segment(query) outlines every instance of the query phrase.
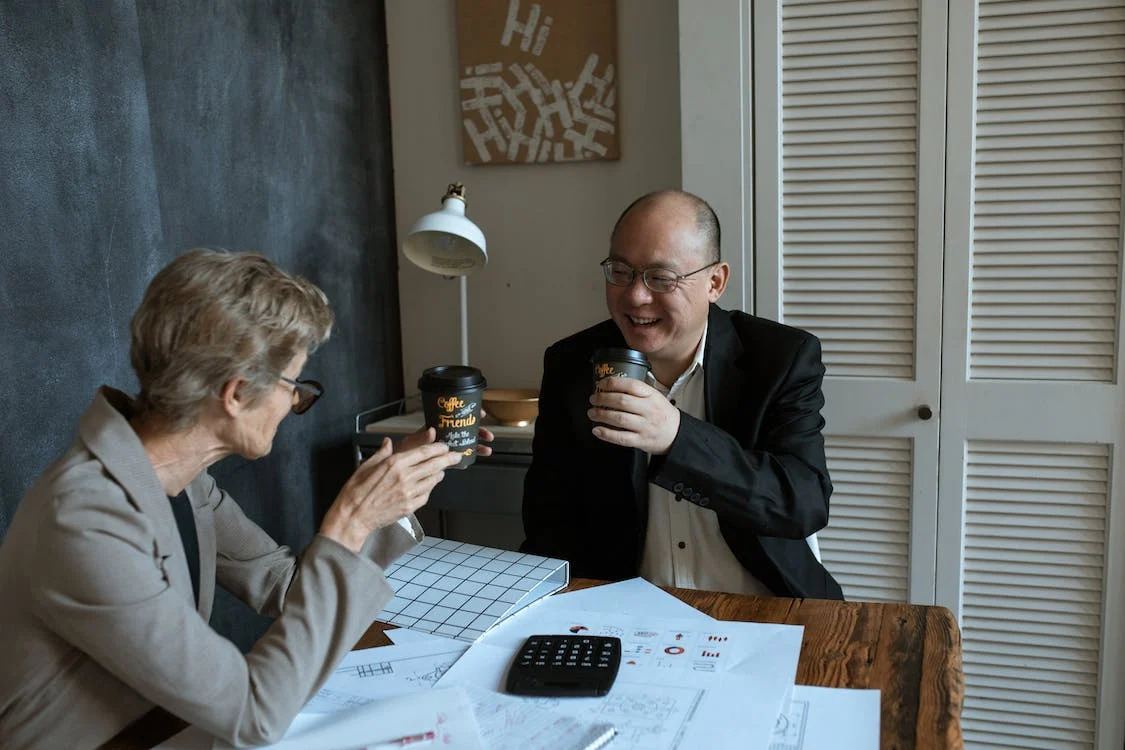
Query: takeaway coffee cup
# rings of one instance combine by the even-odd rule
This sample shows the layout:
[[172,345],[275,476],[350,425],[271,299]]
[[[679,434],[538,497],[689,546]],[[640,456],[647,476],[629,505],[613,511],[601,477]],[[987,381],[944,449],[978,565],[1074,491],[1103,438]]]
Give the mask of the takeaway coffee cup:
[[591,358],[593,369],[594,386],[596,390],[600,390],[600,383],[607,378],[618,377],[625,377],[644,380],[650,369],[650,364],[645,354],[634,349],[609,347],[597,350]]
[[446,443],[451,449],[463,455],[461,461],[452,469],[464,469],[475,462],[481,413],[481,399],[487,383],[481,372],[476,368],[465,366],[437,366],[425,370],[417,383],[422,395],[423,409],[426,425],[435,429],[438,440]]

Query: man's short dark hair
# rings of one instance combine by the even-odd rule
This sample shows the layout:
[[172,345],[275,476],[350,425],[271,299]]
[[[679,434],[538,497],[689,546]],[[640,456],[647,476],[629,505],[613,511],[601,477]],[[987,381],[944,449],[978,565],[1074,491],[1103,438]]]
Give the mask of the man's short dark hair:
[[617,220],[611,233],[611,243],[622,221],[635,208],[640,207],[654,200],[674,196],[686,200],[696,212],[697,231],[706,244],[708,253],[707,260],[713,263],[721,262],[721,229],[717,214],[707,201],[692,193],[681,190],[662,190],[651,192],[641,196],[626,207]]

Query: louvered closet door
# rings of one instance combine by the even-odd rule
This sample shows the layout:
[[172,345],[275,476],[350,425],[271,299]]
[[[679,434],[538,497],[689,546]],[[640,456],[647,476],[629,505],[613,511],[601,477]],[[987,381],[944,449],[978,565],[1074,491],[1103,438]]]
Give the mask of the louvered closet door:
[[[934,595],[939,404],[945,45],[946,5],[926,0],[864,0],[828,2],[785,0],[754,4],[755,145],[757,314],[812,331],[821,339],[827,373],[825,381],[827,454],[834,485],[828,528],[818,535],[825,564],[841,583],[847,598],[932,603]],[[926,421],[918,416],[923,405],[934,415]]]
[[1120,0],[984,0],[950,5],[949,118],[945,268],[945,357],[943,361],[938,600],[961,617],[966,683],[963,725],[967,747],[1121,749],[1125,739],[1123,549],[1125,542],[1125,508],[1122,502],[1122,426],[1125,420],[1120,361],[1122,144],[1125,134],[1125,3]]

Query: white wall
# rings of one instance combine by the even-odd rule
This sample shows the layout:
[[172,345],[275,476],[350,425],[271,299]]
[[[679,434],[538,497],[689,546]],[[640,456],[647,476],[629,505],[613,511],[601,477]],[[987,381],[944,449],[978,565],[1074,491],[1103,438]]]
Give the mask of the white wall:
[[[677,0],[618,0],[618,87],[621,157],[618,161],[524,166],[465,166],[462,159],[453,0],[388,0],[386,13],[389,56],[396,215],[399,241],[418,217],[439,207],[447,182],[462,181],[467,187],[468,214],[486,234],[490,264],[469,278],[470,363],[481,368],[493,387],[539,387],[543,349],[558,339],[606,318],[599,262],[607,253],[609,232],[620,211],[634,198],[650,190],[681,186]],[[457,283],[423,272],[404,259],[399,249],[399,277],[406,393],[415,391],[418,376],[425,367],[459,361]]]

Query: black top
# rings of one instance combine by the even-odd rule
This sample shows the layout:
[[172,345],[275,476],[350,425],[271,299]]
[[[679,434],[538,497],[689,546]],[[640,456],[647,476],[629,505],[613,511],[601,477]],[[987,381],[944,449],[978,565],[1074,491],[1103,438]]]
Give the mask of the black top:
[[174,497],[168,497],[171,505],[185,552],[196,605],[198,606],[200,585],[200,556],[197,532],[192,507],[185,491]]

